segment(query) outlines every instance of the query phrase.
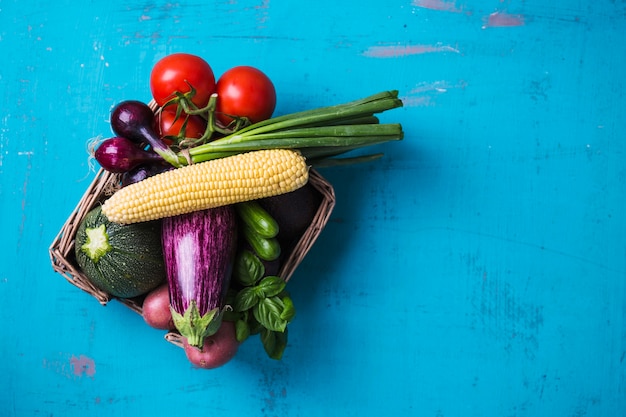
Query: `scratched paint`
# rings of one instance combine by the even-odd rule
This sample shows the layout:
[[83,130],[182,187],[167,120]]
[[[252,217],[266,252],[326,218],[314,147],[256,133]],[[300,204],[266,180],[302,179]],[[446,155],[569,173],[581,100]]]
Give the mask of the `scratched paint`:
[[[483,22],[482,28],[511,27],[523,26],[525,23],[525,17],[521,14],[512,14],[502,11],[497,11],[487,15],[482,18]],[[469,15],[473,15],[473,11],[466,11],[466,9],[463,5],[457,6],[456,2],[447,0],[414,0],[411,5],[421,8],[444,12],[459,13],[465,12]]]
[[458,13],[462,12],[462,7],[457,7],[454,1],[438,0],[414,0],[412,4],[417,7],[419,7],[434,10]]
[[93,359],[83,355],[77,356],[79,357],[73,356],[71,357],[70,361],[72,369],[74,375],[80,377],[84,375],[90,377],[94,377],[96,372],[95,363]]
[[412,55],[416,55],[434,53],[459,53],[460,51],[456,48],[449,45],[436,44],[434,45],[387,45],[371,46],[364,51],[362,55],[366,57],[375,58],[395,58]]
[[488,28],[501,27],[512,27],[523,26],[525,22],[524,16],[519,14],[510,14],[503,12],[494,12],[484,18],[484,25],[481,27],[484,29]]
[[32,161],[33,151],[20,151],[17,156],[26,156],[26,162],[25,177],[22,184],[21,216],[21,221],[20,221],[18,238],[17,247],[20,248],[22,244],[22,240],[27,220],[26,209],[28,198],[28,191],[32,168]]
[[425,107],[435,105],[437,97],[447,93],[451,90],[460,89],[464,89],[467,85],[466,81],[451,82],[444,80],[439,80],[435,81],[418,83],[416,86],[406,92],[402,97],[403,102],[405,107]]
[[95,376],[96,370],[95,361],[91,358],[84,355],[74,355],[60,354],[58,358],[49,359],[45,357],[42,361],[42,368],[51,370],[57,374],[61,375],[67,378],[80,378],[84,376],[92,378]]
[[289,376],[289,372],[288,368],[280,365],[275,368],[263,370],[259,376],[257,383],[258,402],[259,406],[258,412],[263,416],[290,415],[288,400],[288,386],[284,383]]
[[256,13],[257,29],[262,30],[266,28],[266,25],[269,19],[270,7],[270,0],[263,0],[261,4],[254,7]]

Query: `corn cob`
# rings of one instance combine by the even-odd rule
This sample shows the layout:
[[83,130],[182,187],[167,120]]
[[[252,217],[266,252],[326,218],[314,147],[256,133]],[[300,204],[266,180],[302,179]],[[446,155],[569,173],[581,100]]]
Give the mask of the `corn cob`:
[[255,151],[186,166],[168,171],[127,186],[115,192],[102,206],[102,211],[110,221],[125,224],[153,220],[177,215],[281,194],[296,190],[308,182],[308,167],[303,156],[297,151],[285,149]]

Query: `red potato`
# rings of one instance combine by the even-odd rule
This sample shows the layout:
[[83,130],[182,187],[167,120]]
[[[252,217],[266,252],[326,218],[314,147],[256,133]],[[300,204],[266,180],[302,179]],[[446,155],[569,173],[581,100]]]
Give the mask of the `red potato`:
[[146,323],[150,326],[157,329],[170,330],[175,328],[172,318],[170,307],[169,293],[167,284],[163,284],[149,293],[144,300],[142,308],[142,315]]
[[194,366],[204,369],[213,369],[222,366],[231,360],[236,355],[240,343],[236,340],[235,322],[223,321],[217,332],[213,335],[205,338],[202,350],[188,344],[187,339],[183,339],[183,345],[185,353],[188,359]]

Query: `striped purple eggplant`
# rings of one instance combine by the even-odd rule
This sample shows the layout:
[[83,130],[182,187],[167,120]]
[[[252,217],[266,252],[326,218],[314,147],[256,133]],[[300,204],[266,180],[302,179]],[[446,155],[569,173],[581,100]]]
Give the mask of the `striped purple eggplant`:
[[233,206],[224,206],[166,218],[162,222],[162,240],[170,297],[170,305],[174,324],[183,337],[187,338],[189,344],[200,348],[205,338],[215,333],[221,324],[225,298],[230,282],[237,245],[237,217]]

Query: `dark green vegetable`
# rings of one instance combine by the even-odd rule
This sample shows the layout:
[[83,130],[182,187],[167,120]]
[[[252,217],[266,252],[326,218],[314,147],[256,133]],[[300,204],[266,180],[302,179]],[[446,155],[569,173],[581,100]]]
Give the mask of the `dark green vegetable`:
[[233,276],[238,283],[244,286],[253,285],[265,275],[265,268],[263,262],[252,252],[246,249],[238,251],[235,262],[233,272]]
[[284,253],[291,253],[294,247],[311,224],[322,202],[322,195],[309,182],[306,185],[295,191],[277,196],[266,198],[259,200],[259,204],[270,214],[280,226],[279,234],[275,237],[280,241],[281,248]]
[[122,225],[110,222],[101,212],[101,207],[97,206],[84,217],[77,231],[75,245],[75,253],[78,265],[88,278],[95,286],[113,296],[123,298],[130,298],[147,293],[165,281],[165,270],[160,238],[161,232],[161,226],[159,221],[148,222],[126,225]]
[[263,238],[247,225],[243,225],[242,229],[245,240],[249,243],[253,250],[260,259],[267,261],[272,261],[278,259],[281,253],[281,248],[278,239],[274,238]]
[[279,360],[281,359],[287,344],[288,332],[288,328],[283,332],[278,332],[267,329],[262,329],[260,334],[263,346],[268,356],[272,359]]
[[279,226],[275,219],[265,210],[261,206],[258,201],[254,200],[235,205],[238,214],[242,221],[258,235],[264,238],[273,238],[279,233]]
[[250,250],[244,249],[238,254],[233,273],[235,279],[228,295],[228,304],[233,308],[224,314],[229,320],[235,323],[237,341],[242,342],[252,335],[259,335],[269,358],[280,359],[287,343],[287,326],[295,316],[295,307],[286,289],[286,282],[279,276],[268,274],[261,260]]

